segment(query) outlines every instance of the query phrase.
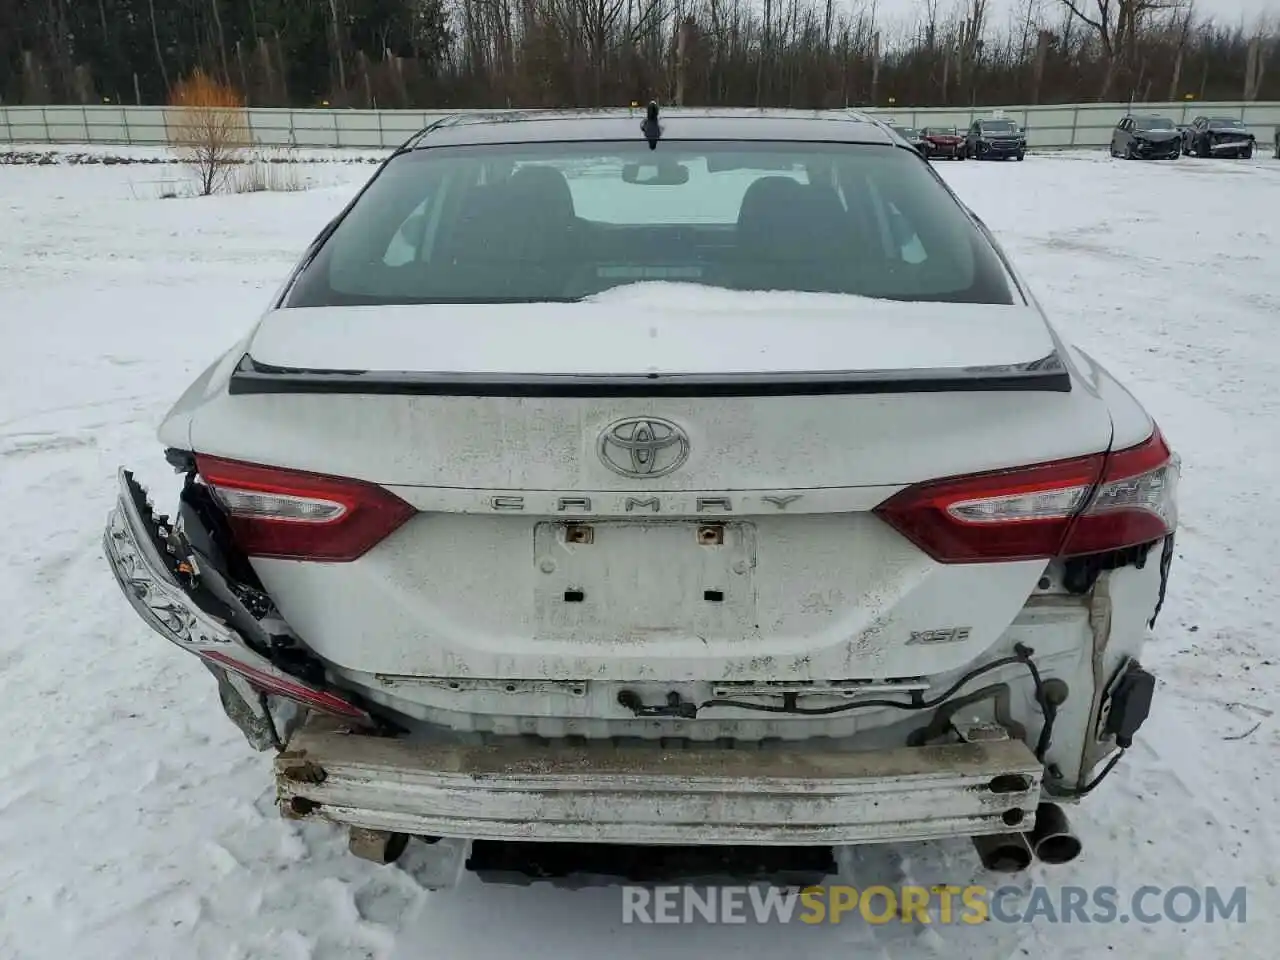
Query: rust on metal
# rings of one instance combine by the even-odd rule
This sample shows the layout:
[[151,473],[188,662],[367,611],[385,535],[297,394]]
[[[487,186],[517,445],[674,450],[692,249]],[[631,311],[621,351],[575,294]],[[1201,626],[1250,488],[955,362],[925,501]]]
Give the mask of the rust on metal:
[[283,767],[280,774],[285,779],[299,783],[319,784],[324,782],[327,776],[326,772],[320,765],[307,759],[297,763],[293,763]]
[[721,524],[706,524],[700,525],[697,529],[697,539],[700,544],[708,546],[715,546],[724,544],[724,526]]
[[570,524],[566,526],[565,534],[566,542],[574,544],[586,545],[594,542],[594,531],[591,526],[583,524]]

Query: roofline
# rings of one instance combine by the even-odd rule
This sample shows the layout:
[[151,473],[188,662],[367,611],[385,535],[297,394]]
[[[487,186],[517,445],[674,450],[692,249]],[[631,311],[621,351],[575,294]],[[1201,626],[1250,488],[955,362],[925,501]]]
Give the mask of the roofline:
[[467,116],[476,115],[469,113],[455,113],[441,116],[411,136],[398,148],[397,152],[414,149],[432,132],[438,128],[451,122],[455,123]]
[[[440,129],[459,125],[465,121],[472,120],[479,124],[496,121],[499,116],[526,115],[535,118],[540,114],[564,117],[568,114],[578,115],[586,119],[606,119],[641,110],[638,106],[629,105],[624,107],[564,108],[515,108],[499,111],[464,110],[440,116],[410,136],[396,149],[396,153],[414,150],[424,146],[432,133]],[[780,117],[798,113],[829,114],[831,119],[842,119],[852,123],[869,125],[894,135],[893,125],[883,117],[867,114],[855,108],[836,108],[808,111],[774,107],[757,109],[765,118],[771,115]],[[755,108],[680,107],[667,105],[669,112],[725,109],[730,110],[745,110]]]

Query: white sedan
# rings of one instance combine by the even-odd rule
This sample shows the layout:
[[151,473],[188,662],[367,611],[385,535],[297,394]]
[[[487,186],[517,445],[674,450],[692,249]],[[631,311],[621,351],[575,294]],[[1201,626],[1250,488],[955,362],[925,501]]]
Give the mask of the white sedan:
[[158,515],[127,469],[104,539],[126,596],[149,626],[208,665],[228,713],[257,749],[274,750],[282,812],[350,827],[353,852],[385,862],[422,837],[446,884],[466,858],[514,841],[810,847],[970,836],[988,868],[1071,861],[1081,848],[1061,808],[1088,794],[1123,754],[1146,717],[1155,681],[1139,657],[1164,595],[1175,532],[1178,459],[1137,399],[1056,331],[994,239],[910,146],[878,121],[844,112],[649,110],[462,116],[435,124],[398,149],[313,243],[255,326],[195,381],[159,427],[165,455],[183,478],[174,517]]

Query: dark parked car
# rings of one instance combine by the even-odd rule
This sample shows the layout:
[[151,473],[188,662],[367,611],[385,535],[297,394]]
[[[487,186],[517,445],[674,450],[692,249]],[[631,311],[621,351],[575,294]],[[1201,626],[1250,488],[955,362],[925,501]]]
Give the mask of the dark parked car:
[[974,121],[966,136],[964,149],[967,156],[972,159],[1007,159],[1011,157],[1019,161],[1023,160],[1026,149],[1026,135],[1011,119],[984,119]]
[[916,128],[894,125],[892,125],[892,129],[905,139],[923,155],[927,156],[927,151],[925,142],[920,132]]
[[921,136],[926,145],[925,156],[930,158],[939,157],[961,160],[965,159],[964,150],[964,139],[958,128],[951,126],[943,126],[935,127],[931,126],[920,130]]
[[1113,131],[1110,146],[1111,157],[1123,157],[1127,159],[1177,159],[1181,152],[1181,136],[1172,120],[1164,117],[1144,115],[1127,115],[1119,122]]
[[1278,125],[1275,130],[1274,135],[1274,159],[1280,159],[1280,125]]
[[1183,154],[1201,157],[1232,157],[1248,159],[1252,156],[1257,138],[1240,119],[1227,117],[1208,117],[1202,116],[1194,119],[1191,125],[1183,134],[1182,149]]

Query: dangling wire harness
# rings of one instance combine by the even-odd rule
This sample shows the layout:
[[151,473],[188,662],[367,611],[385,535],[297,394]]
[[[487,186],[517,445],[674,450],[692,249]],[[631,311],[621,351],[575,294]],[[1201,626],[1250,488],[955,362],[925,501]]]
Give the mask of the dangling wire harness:
[[1058,706],[1049,696],[1041,674],[1031,658],[1034,650],[1020,643],[1015,645],[1015,654],[997,659],[970,670],[943,692],[928,700],[918,691],[912,692],[910,700],[870,699],[821,707],[803,707],[798,705],[798,694],[793,692],[783,693],[781,704],[767,704],[720,698],[712,699],[699,703],[683,700],[677,692],[669,693],[665,705],[645,705],[634,691],[622,690],[616,701],[639,717],[673,717],[683,719],[695,719],[701,711],[718,707],[797,716],[822,716],[842,713],[858,709],[883,708],[911,711],[930,710],[941,706],[967,684],[977,677],[1005,666],[1019,665],[1027,669],[1033,680],[1035,696],[1045,718],[1035,750],[1035,757],[1043,763],[1051,741]]

